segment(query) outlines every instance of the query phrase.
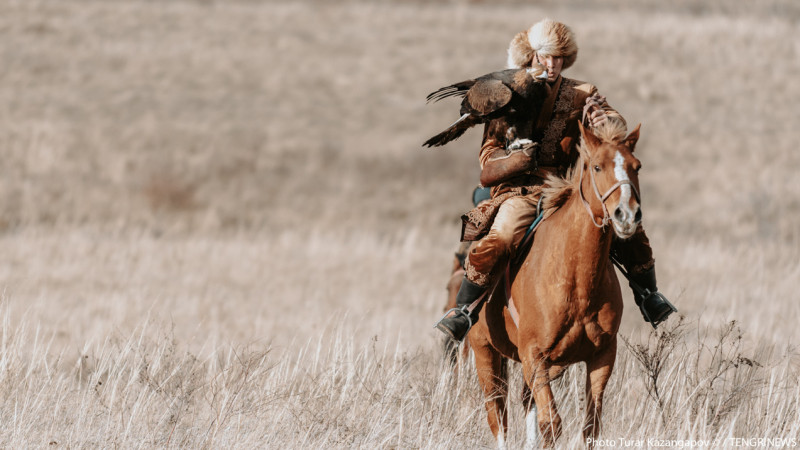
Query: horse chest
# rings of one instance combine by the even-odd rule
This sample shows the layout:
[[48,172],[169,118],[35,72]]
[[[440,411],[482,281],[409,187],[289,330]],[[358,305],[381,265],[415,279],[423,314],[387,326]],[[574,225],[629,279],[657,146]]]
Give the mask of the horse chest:
[[607,348],[614,338],[614,333],[609,330],[605,329],[595,322],[591,322],[584,325],[576,324],[565,333],[553,341],[552,345],[548,348],[541,349],[541,353],[551,362],[557,364],[573,363],[581,361],[585,361],[590,358],[595,354],[602,351]]
[[[546,356],[552,363],[572,363],[586,360],[596,353],[601,352],[612,343],[619,325],[619,317],[609,308],[596,309],[593,303],[585,299],[574,299],[560,303],[559,307],[553,308],[546,312],[540,311],[542,320],[536,321],[537,325],[524,330],[522,339],[533,344],[538,350],[534,352]],[[520,342],[524,348],[526,343]]]

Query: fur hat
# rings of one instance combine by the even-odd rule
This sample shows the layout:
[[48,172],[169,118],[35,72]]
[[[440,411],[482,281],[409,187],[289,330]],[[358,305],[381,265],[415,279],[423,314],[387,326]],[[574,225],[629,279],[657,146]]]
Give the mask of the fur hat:
[[528,30],[518,33],[512,40],[508,49],[508,57],[507,64],[508,68],[525,68],[531,66],[534,57],[537,53],[544,56],[559,56],[564,58],[562,71],[573,65],[576,59],[578,50],[572,30],[562,23],[546,18],[535,24]]

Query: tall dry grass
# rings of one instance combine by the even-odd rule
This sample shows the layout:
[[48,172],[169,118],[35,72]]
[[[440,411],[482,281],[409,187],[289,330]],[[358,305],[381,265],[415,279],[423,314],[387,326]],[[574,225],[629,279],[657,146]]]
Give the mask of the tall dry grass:
[[[459,221],[477,177],[477,132],[471,132],[444,151],[421,150],[420,143],[452,121],[455,104],[424,105],[424,95],[442,85],[501,67],[510,36],[547,14],[574,27],[581,47],[578,63],[566,74],[594,82],[631,123],[642,122],[641,161],[646,226],[657,256],[660,287],[687,318],[651,335],[627,295],[622,334],[626,339],[608,392],[605,438],[717,439],[798,436],[797,288],[800,277],[800,157],[794,150],[800,134],[792,121],[800,91],[795,79],[800,72],[798,14],[794,1],[656,2],[562,3],[280,2],[12,1],[0,1],[0,141],[3,147],[0,221],[2,337],[0,353],[0,445],[7,447],[420,447],[493,446],[473,371],[467,366],[456,379],[441,361],[439,338],[431,327],[440,310]],[[578,445],[583,368],[572,368],[556,388],[565,426],[564,446]],[[512,402],[510,445],[520,446],[525,435],[518,400]],[[512,397],[520,391],[519,370],[512,368]]]
[[[298,346],[280,357],[262,345],[216,348],[199,357],[176,339],[168,324],[146,321],[129,335],[111,335],[78,359],[51,353],[52,340],[37,329],[33,343],[21,337],[33,331],[10,323],[5,315],[0,377],[4,400],[2,445],[9,447],[190,447],[258,448],[363,447],[397,448],[486,447],[493,442],[484,424],[483,405],[474,370],[464,365],[456,377],[435,351],[393,349],[374,340],[368,345],[358,345],[344,328]],[[635,444],[635,439],[715,443],[704,446],[734,448],[739,440],[772,439],[789,448],[800,432],[798,366],[785,356],[764,348],[756,354],[742,353],[740,332],[732,322],[717,335],[697,326],[677,322],[662,332],[625,339],[628,350],[621,352],[606,398],[603,437],[619,446],[651,447],[655,444]],[[569,448],[581,447],[584,368],[575,366],[554,387],[565,422],[562,444]],[[521,392],[521,370],[512,366],[509,446],[521,448],[525,436],[521,402],[514,394]]]

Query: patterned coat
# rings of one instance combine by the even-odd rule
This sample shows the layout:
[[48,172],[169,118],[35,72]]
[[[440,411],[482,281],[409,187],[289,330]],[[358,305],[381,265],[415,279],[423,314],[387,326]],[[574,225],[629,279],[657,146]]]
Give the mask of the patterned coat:
[[[472,210],[463,216],[462,240],[469,241],[480,239],[489,230],[493,219],[503,201],[515,195],[538,195],[541,185],[548,174],[564,175],[566,171],[578,158],[577,148],[579,135],[578,120],[582,120],[585,126],[589,125],[582,111],[588,98],[597,94],[597,88],[591,84],[563,77],[557,79],[537,118],[532,117],[530,127],[517,131],[520,138],[526,137],[540,143],[536,159],[537,167],[518,176],[492,187],[492,200]],[[485,125],[482,145],[479,156],[481,169],[489,159],[506,153],[506,133],[508,126],[502,119],[497,119]],[[623,117],[604,101],[602,107],[609,119],[625,122]],[[562,140],[567,137],[571,138],[571,144],[564,150],[561,145]]]

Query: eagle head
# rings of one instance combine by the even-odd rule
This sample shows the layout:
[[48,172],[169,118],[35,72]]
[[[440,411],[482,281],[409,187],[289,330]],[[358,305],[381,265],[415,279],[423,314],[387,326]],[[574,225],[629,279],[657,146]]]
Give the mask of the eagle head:
[[543,65],[537,63],[533,63],[531,67],[524,69],[529,75],[529,76],[535,80],[539,80],[543,81],[548,79],[548,73],[546,69]]
[[535,63],[531,67],[517,70],[513,77],[513,82],[514,90],[525,98],[533,96],[538,97],[547,95],[548,87],[546,82],[548,77],[548,73],[545,67],[541,64]]

